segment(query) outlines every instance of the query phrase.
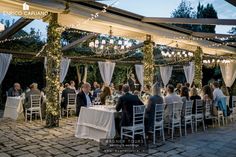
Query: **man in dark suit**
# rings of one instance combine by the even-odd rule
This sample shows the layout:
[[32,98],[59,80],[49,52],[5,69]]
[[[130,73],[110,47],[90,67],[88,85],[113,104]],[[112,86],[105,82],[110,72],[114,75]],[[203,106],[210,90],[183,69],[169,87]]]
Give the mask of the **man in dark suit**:
[[129,85],[125,84],[127,85],[123,85],[122,89],[125,94],[119,98],[118,103],[116,107],[116,110],[119,111],[122,109],[121,126],[128,126],[132,125],[133,121],[133,106],[142,105],[144,105],[142,101],[137,97],[139,96],[133,95],[130,93],[130,89]]
[[87,107],[89,107],[92,103],[92,97],[90,92],[91,88],[91,85],[88,83],[84,83],[81,88],[82,88],[81,92],[78,93],[77,98],[76,114],[76,116],[79,116],[80,110],[80,109],[82,106]]
[[66,109],[67,107],[68,98],[68,94],[75,94],[75,90],[70,88],[70,86],[67,82],[65,85],[65,88],[62,92],[62,97],[61,108]]

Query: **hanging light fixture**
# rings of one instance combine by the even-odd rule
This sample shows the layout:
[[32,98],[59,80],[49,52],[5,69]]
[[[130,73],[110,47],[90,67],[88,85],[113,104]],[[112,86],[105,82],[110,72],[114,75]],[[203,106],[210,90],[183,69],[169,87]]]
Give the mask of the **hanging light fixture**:
[[1,23],[0,24],[0,32],[4,31],[5,29],[5,25]]
[[130,47],[132,46],[132,43],[130,42],[126,39],[117,38],[113,36],[112,26],[110,26],[109,36],[101,36],[93,41],[92,40],[89,44],[89,46],[94,53],[97,54],[104,55],[108,55],[123,54],[128,52]]

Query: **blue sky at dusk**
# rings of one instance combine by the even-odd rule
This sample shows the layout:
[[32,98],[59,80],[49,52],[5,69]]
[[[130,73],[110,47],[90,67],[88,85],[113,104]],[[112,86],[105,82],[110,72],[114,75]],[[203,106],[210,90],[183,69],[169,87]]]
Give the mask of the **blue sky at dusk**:
[[[182,0],[129,0],[119,0],[117,4],[113,7],[115,7],[129,11],[138,14],[149,17],[170,17],[174,9],[176,9]],[[195,11],[199,2],[205,5],[208,3],[214,4],[213,5],[216,10],[218,14],[218,18],[223,19],[236,19],[236,7],[230,4],[223,0],[188,0],[191,4]],[[32,27],[36,29],[37,31],[39,28],[42,33],[42,37],[46,37],[46,28],[47,24],[39,20],[34,20],[34,21],[24,28],[24,30],[28,30]],[[225,34],[233,27],[231,26],[217,26],[216,28],[216,32]],[[8,16],[6,15],[0,14],[0,20],[1,18],[8,19],[18,19],[19,17]],[[117,0],[107,0],[102,3],[109,4],[110,4]]]

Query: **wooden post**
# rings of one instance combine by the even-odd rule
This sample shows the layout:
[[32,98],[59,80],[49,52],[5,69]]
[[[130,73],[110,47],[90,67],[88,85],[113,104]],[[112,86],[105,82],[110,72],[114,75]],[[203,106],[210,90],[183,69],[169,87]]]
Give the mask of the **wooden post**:
[[50,13],[48,30],[47,31],[47,35],[48,35],[46,51],[47,61],[46,83],[46,94],[47,98],[46,111],[46,127],[58,127],[59,125],[60,109],[59,102],[59,98],[60,78],[59,76],[60,72],[60,66],[62,54],[61,49],[60,38],[61,40],[61,33],[60,28],[58,24],[58,14],[56,13]]

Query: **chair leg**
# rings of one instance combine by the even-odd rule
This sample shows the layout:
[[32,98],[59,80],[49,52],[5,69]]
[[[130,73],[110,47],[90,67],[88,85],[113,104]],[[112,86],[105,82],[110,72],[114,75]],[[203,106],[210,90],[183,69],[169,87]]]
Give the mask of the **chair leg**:
[[186,121],[186,119],[185,122],[185,136],[187,135],[186,124],[187,126]]
[[182,131],[181,124],[180,122],[179,127],[180,137],[182,137]]
[[225,125],[224,122],[224,117],[222,115],[222,119],[223,127]]
[[25,122],[27,122],[27,109],[25,112]]
[[143,136],[144,144],[146,147],[146,141],[145,134],[145,130],[143,128]]
[[30,116],[30,122],[32,122],[32,111],[31,109]]
[[154,127],[153,134],[153,144],[155,144],[156,138],[156,131]]
[[68,108],[67,110],[67,119],[68,117]]
[[204,117],[202,120],[203,125],[203,129],[205,132],[205,126]]
[[193,134],[193,124],[191,119],[191,128]]
[[195,119],[195,132],[197,132],[197,119]]
[[164,128],[162,124],[162,130],[161,130],[163,138],[164,143],[165,141]]
[[174,132],[174,128],[172,124],[172,139],[173,141]]
[[41,110],[39,111],[40,117],[41,123],[42,121],[42,115]]

